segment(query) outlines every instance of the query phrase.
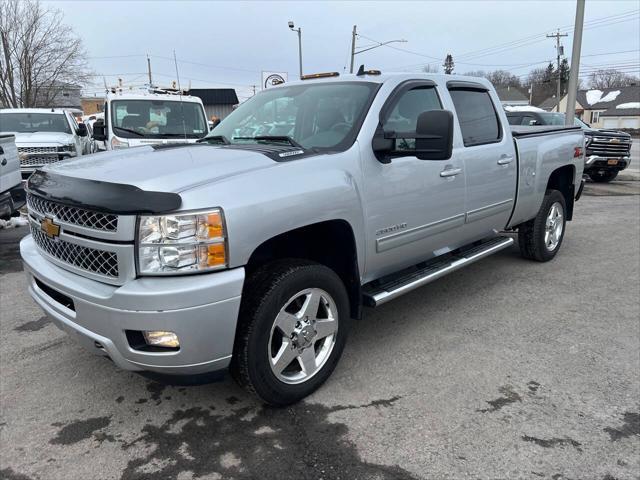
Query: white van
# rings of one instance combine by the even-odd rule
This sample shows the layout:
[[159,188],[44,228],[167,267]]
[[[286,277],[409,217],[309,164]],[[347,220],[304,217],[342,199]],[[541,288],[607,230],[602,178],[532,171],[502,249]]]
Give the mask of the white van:
[[155,89],[136,91],[127,91],[120,89],[113,89],[106,96],[103,120],[98,119],[93,125],[93,137],[99,145],[99,149],[110,150],[153,144],[186,143],[194,143],[208,134],[209,130],[204,107],[200,98],[186,95],[173,91]]

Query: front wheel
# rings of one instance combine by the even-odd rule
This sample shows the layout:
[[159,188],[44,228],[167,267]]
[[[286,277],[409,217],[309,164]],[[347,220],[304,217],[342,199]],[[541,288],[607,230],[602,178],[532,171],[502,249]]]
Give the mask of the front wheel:
[[535,218],[519,226],[518,237],[521,255],[526,258],[542,262],[548,261],[554,258],[560,248],[564,237],[566,222],[566,203],[563,194],[556,190],[548,190],[545,195],[540,210]]
[[349,306],[347,293],[343,283],[336,273],[325,266],[303,261],[289,260],[276,262],[266,265],[248,278],[245,287],[231,369],[232,374],[239,384],[268,404],[279,406],[295,403],[315,391],[330,375],[337,364],[345,344],[349,325]]
[[589,173],[589,177],[590,177],[592,181],[599,183],[605,183],[609,182],[613,180],[617,177],[619,171],[597,171],[595,172]]

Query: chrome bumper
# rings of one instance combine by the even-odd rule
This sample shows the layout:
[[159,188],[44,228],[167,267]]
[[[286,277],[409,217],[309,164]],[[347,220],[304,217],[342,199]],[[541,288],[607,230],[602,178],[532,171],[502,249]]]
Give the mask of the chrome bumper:
[[628,166],[629,160],[630,162],[630,157],[627,156],[623,157],[604,157],[596,155],[592,155],[585,158],[585,165],[588,166],[592,165],[595,161],[600,160],[607,160],[610,158],[615,158],[621,161],[624,161]]
[[[153,277],[135,279],[122,286],[113,286],[89,279],[56,266],[46,260],[39,252],[31,236],[26,236],[19,245],[28,280],[28,292],[56,325],[95,354],[110,357],[121,369],[151,371],[168,374],[197,374],[210,372],[226,368],[230,363],[244,277],[244,268],[238,268],[210,274],[165,278]],[[147,351],[133,348],[127,337],[126,330],[140,331],[151,330],[166,330],[175,332],[180,340],[180,350],[167,352]],[[73,302],[71,308],[55,297],[59,293]]]

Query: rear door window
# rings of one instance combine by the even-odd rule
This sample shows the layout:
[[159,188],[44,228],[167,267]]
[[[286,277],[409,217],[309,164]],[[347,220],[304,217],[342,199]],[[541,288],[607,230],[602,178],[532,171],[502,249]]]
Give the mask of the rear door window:
[[450,91],[456,110],[465,146],[472,146],[498,142],[501,138],[501,130],[498,117],[492,101],[487,91],[466,89],[455,89]]

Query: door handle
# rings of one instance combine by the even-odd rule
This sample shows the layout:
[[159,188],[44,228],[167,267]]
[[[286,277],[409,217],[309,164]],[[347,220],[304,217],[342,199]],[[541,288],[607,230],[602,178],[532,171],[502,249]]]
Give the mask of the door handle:
[[463,169],[459,168],[447,168],[440,172],[440,176],[444,178],[449,177],[455,176],[461,173]]
[[502,155],[498,161],[497,160],[498,165],[507,165],[511,163],[514,159],[514,156]]

